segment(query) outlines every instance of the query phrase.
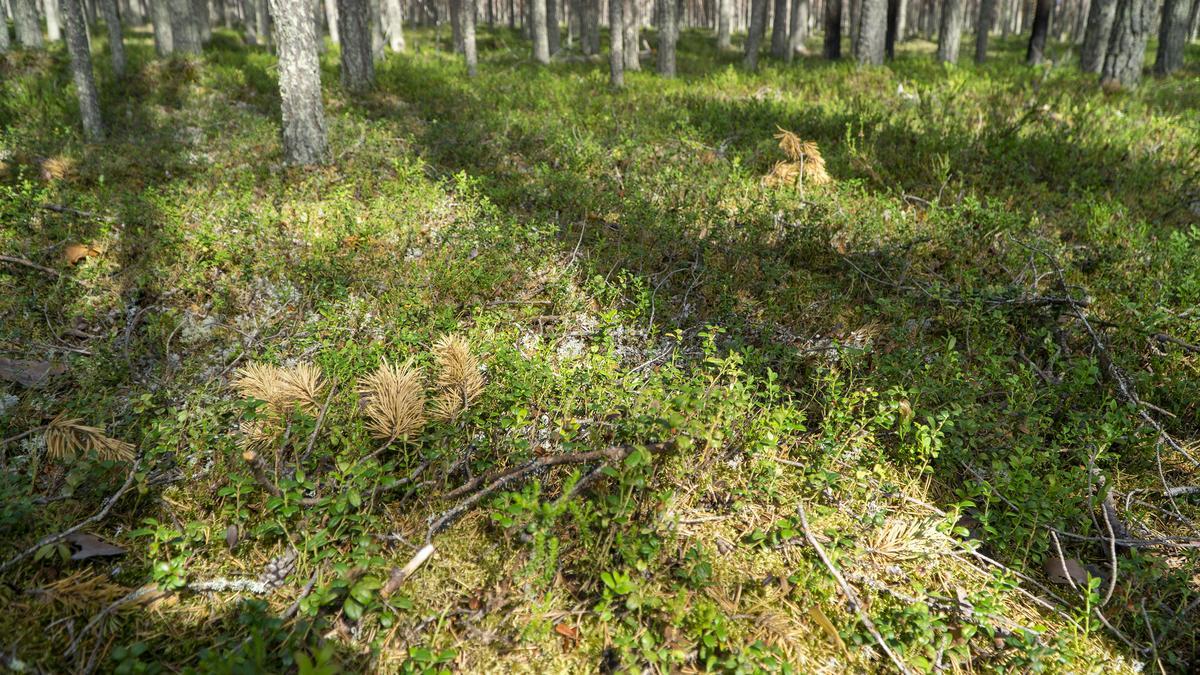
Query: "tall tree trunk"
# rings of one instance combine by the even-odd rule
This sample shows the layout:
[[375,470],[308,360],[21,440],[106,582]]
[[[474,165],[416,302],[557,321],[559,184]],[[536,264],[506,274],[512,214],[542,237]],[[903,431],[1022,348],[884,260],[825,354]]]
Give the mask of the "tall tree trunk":
[[211,27],[208,0],[193,0],[193,10],[192,14],[199,37],[200,46],[206,44],[211,40]]
[[372,86],[374,77],[374,60],[372,52],[369,3],[374,0],[338,0],[338,28],[341,44],[340,72],[342,85],[349,91],[358,93],[368,90]]
[[1035,12],[1031,32],[1031,36],[1027,51],[1026,60],[1026,65],[1038,65],[1043,62],[1045,48],[1049,30],[1054,0],[1036,0]]
[[338,21],[337,0],[323,0],[324,6],[324,10],[330,38],[334,44],[340,44],[340,35]]
[[861,0],[847,0],[848,6],[848,17],[844,28],[850,43],[850,54],[855,54],[855,47],[857,43]]
[[600,54],[600,24],[599,20],[600,8],[600,0],[582,0],[582,23],[581,30],[582,34],[581,45],[583,53],[589,56]]
[[789,0],[774,0],[773,7],[771,42],[771,53],[774,58],[783,59],[787,57],[788,43],[788,16]]
[[789,33],[787,61],[791,63],[796,53],[805,51],[805,41],[808,36],[808,26],[811,8],[811,0],[793,0],[789,17]]
[[254,0],[255,6],[255,15],[254,19],[259,39],[264,46],[270,47],[273,43],[271,35],[271,23],[272,23],[270,6],[267,0]]
[[380,0],[368,0],[368,21],[370,40],[370,52],[373,61],[379,61],[384,58],[386,41],[383,31],[383,24]]
[[67,46],[70,57],[72,73],[79,104],[85,138],[90,142],[98,142],[103,140],[104,132],[87,35],[86,23],[80,2],[82,0],[63,0],[67,37]]
[[550,57],[548,32],[546,23],[547,11],[546,4],[547,0],[531,0],[532,11],[530,21],[532,29],[533,47],[533,57],[536,62],[543,64],[549,63]]
[[0,55],[9,51],[11,47],[11,43],[8,28],[8,19],[6,9],[3,0],[0,0]]
[[43,4],[44,13],[47,27],[47,39],[52,42],[62,39],[61,26],[61,15],[59,5],[59,0],[46,0]]
[[170,0],[171,20],[171,31],[174,51],[186,54],[197,54],[201,52],[201,40],[199,30],[194,15],[194,3],[190,0]]
[[477,74],[476,20],[476,7],[475,0],[461,0],[461,4],[463,43],[463,51],[468,77],[474,78]]
[[1158,41],[1158,46],[1154,70],[1155,75],[1164,76],[1173,73],[1183,65],[1183,56],[1190,32],[1190,4],[1185,0],[1167,0],[1162,12]]
[[734,21],[734,0],[717,0],[717,48],[722,51],[731,49],[731,39],[732,25]]
[[17,42],[27,49],[35,49],[44,47],[43,38],[38,15],[32,0],[10,0]]
[[745,46],[744,65],[747,70],[753,71],[757,69],[758,54],[765,32],[765,28],[768,0],[751,0],[751,16]]
[[937,54],[938,61],[952,63],[957,62],[963,25],[964,0],[943,0],[938,41]]
[[171,15],[169,0],[150,0],[150,12],[153,29],[156,52],[160,57],[168,55],[174,51],[171,29]]
[[678,8],[675,0],[659,0],[660,13],[658,55],[658,69],[660,74],[667,77],[674,77],[676,73],[676,42],[678,30],[678,18],[676,13]]
[[841,44],[842,2],[838,0],[825,0],[824,19],[824,43],[823,47],[824,55],[827,59],[834,60],[841,58]]
[[901,0],[887,0],[887,20],[885,39],[885,58],[891,60],[895,58],[895,47],[900,27],[900,23],[904,10]]
[[385,0],[384,15],[386,26],[385,32],[388,39],[389,46],[393,52],[402,52],[406,48],[406,44],[403,29],[403,7],[402,0]]
[[463,53],[462,21],[462,0],[448,0],[452,40],[452,50],[457,53]]
[[987,51],[990,32],[994,23],[997,4],[996,0],[980,0],[979,15],[976,29],[975,52],[975,62],[980,65],[987,61]]
[[887,0],[862,0],[860,8],[858,35],[854,50],[855,59],[861,65],[880,65],[884,62],[885,50],[887,10]]
[[1101,75],[1101,81],[1104,86],[1112,88],[1134,88],[1140,83],[1145,52],[1155,8],[1155,0],[1118,0],[1117,9]]
[[622,88],[624,84],[623,29],[623,2],[619,0],[609,0],[610,54],[610,84],[615,88]]
[[558,14],[558,0],[545,0],[546,4],[546,14],[547,44],[550,55],[552,56],[558,53],[561,48],[561,39],[560,22]]
[[640,56],[640,18],[638,9],[637,0],[624,0],[623,17],[624,26],[623,49],[625,71],[641,71]]
[[117,12],[116,0],[100,0],[108,31],[111,63],[114,75],[118,78],[124,77],[126,67],[126,58],[124,49],[122,29]]
[[[321,92],[316,25],[310,3],[291,0],[270,0],[270,8],[275,24],[279,56],[278,65],[281,100],[283,148],[286,161],[291,164],[307,165],[326,161],[328,154],[326,125]],[[345,43],[347,37],[343,23],[342,39]],[[359,35],[360,41],[365,43],[366,35]]]

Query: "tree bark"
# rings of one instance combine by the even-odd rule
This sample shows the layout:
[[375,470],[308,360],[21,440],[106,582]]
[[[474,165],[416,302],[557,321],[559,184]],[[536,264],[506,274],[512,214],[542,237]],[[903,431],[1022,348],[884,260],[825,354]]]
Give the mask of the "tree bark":
[[211,39],[211,27],[208,0],[192,0],[193,8],[192,15],[199,38],[199,43],[201,46],[208,43]]
[[623,16],[624,28],[623,48],[624,66],[626,71],[640,71],[640,30],[637,0],[624,0]]
[[1054,0],[1036,0],[1035,12],[1031,32],[1031,36],[1027,51],[1026,60],[1026,65],[1040,65],[1044,59],[1044,52],[1049,30]]
[[369,40],[371,57],[373,61],[379,61],[384,58],[386,41],[383,30],[382,11],[381,12],[380,0],[367,0],[368,12],[367,11],[370,42]]
[[610,52],[610,83],[615,88],[622,88],[624,83],[623,30],[623,2],[619,0],[609,0]]
[[964,0],[943,0],[940,24],[937,52],[937,60],[944,63],[952,63],[957,62],[963,25]]
[[600,24],[599,20],[600,8],[600,0],[582,0],[581,33],[581,45],[583,53],[589,56],[600,54]]
[[745,46],[744,65],[747,70],[753,71],[757,69],[758,54],[765,31],[766,16],[768,5],[768,0],[751,0],[751,16]]
[[1160,76],[1167,76],[1182,67],[1184,51],[1187,44],[1190,30],[1190,3],[1185,0],[1167,0],[1162,11],[1154,73]]
[[660,11],[658,57],[658,67],[659,73],[666,77],[674,77],[676,73],[676,42],[678,31],[677,5],[675,0],[659,0]]
[[122,29],[117,12],[116,0],[100,0],[108,31],[111,63],[114,75],[119,79],[124,76],[126,68],[126,58],[124,49]]
[[789,17],[789,41],[787,57],[788,62],[792,61],[796,53],[803,52],[805,48],[805,41],[808,36],[808,26],[811,8],[811,0],[793,0]]
[[323,0],[325,16],[330,39],[334,44],[340,45],[340,35],[338,21],[337,0]]
[[279,57],[279,79],[281,96],[282,134],[285,159],[290,164],[308,165],[325,161],[328,155],[328,146],[321,90],[316,25],[309,3],[292,0],[270,0],[270,7],[275,23]]
[[197,54],[201,52],[201,42],[199,30],[194,17],[194,6],[192,0],[170,0],[171,20],[171,31],[174,51],[186,54]]
[[388,39],[389,46],[393,52],[401,52],[405,50],[406,44],[403,29],[403,4],[401,0],[385,0],[385,7],[384,16],[386,24],[386,35]]
[[8,31],[8,21],[6,11],[2,0],[0,0],[0,55],[9,51],[11,47],[10,37]]
[[271,26],[272,22],[270,5],[268,4],[268,0],[254,0],[255,4],[255,21],[259,38],[262,44],[269,47],[272,43],[271,32]]
[[994,23],[996,10],[996,0],[980,0],[979,16],[976,29],[975,52],[975,62],[980,65],[987,61],[987,51],[990,32]]
[[788,16],[789,0],[774,0],[772,22],[771,45],[771,53],[774,58],[785,59],[787,55],[788,45]]
[[547,44],[549,53],[552,57],[559,52],[561,48],[561,39],[560,22],[558,14],[558,4],[557,0],[545,0],[546,4],[546,14]]
[[824,0],[825,4],[824,17],[824,54],[827,59],[836,60],[841,58],[841,42],[842,4],[840,0]]
[[32,0],[10,0],[10,6],[13,18],[17,41],[20,45],[28,49],[38,49],[44,46],[43,38],[38,15]]
[[476,23],[476,9],[475,0],[461,0],[463,43],[464,47],[463,51],[468,77],[474,78],[477,74]]
[[856,61],[861,65],[882,65],[885,54],[887,8],[887,0],[862,0],[859,15],[858,38],[855,43],[854,53]]
[[372,52],[369,3],[374,0],[338,0],[337,18],[341,47],[340,71],[342,84],[347,90],[356,93],[361,93],[371,88],[374,77],[374,58]]
[[717,0],[717,46],[718,50],[728,50],[732,49],[731,40],[732,26],[734,18],[734,0]]
[[44,13],[47,27],[47,39],[52,42],[62,39],[61,24],[61,15],[58,0],[45,0],[43,4]]
[[546,22],[547,14],[546,4],[547,0],[530,0],[532,9],[530,22],[532,27],[533,57],[536,62],[543,64],[549,63],[550,56],[549,45],[549,40]]
[[895,47],[900,26],[900,21],[904,10],[901,0],[887,0],[887,9],[885,41],[885,59],[890,60],[895,59]]
[[1104,86],[1111,88],[1135,88],[1140,83],[1145,52],[1155,8],[1155,0],[1118,0],[1117,9],[1101,75],[1101,81]]
[[150,12],[154,36],[156,52],[160,57],[168,55],[174,51],[171,29],[171,13],[168,0],[150,0]]
[[79,104],[85,138],[90,142],[98,142],[103,140],[104,132],[87,35],[87,28],[80,0],[63,0],[67,37],[67,46],[70,57],[72,73]]
[[1084,40],[1080,54],[1080,67],[1083,72],[1099,74],[1102,69],[1115,16],[1117,0],[1091,0],[1085,31]]

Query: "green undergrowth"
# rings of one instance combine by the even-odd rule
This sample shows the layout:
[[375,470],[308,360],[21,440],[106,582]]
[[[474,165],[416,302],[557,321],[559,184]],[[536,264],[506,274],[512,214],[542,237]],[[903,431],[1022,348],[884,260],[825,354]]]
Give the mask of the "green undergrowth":
[[[0,436],[13,437],[64,414],[137,446],[136,487],[87,530],[125,549],[124,556],[73,561],[67,544],[46,547],[4,572],[1,652],[9,669],[221,672],[709,670],[731,672],[886,671],[893,667],[857,615],[864,612],[908,669],[1025,672],[1185,671],[1196,666],[1197,561],[1194,549],[1159,545],[1117,549],[1115,579],[1101,503],[1110,495],[1130,540],[1193,536],[1197,494],[1168,499],[1163,488],[1196,484],[1200,310],[1200,84],[1193,69],[1128,93],[1105,93],[1070,65],[1025,69],[1017,42],[999,41],[989,65],[937,66],[918,42],[883,70],[804,59],[747,73],[699,31],[682,36],[678,80],[630,72],[626,91],[610,92],[604,64],[569,59],[538,69],[515,32],[483,30],[479,79],[421,30],[410,36],[411,52],[379,63],[377,90],[358,100],[340,90],[333,48],[322,59],[333,162],[306,171],[281,164],[274,57],[220,31],[201,59],[154,60],[148,34],[129,34],[132,75],[114,82],[98,35],[96,60],[110,141],[82,144],[62,50],[0,56],[0,251],[58,271],[0,265],[1,356],[63,366],[38,387],[0,382]],[[3,560],[95,513],[126,478],[129,462],[50,458],[41,431],[4,445],[0,521]],[[433,344],[448,333],[461,334],[484,364],[485,391],[463,416],[380,448],[366,427],[355,382],[384,362],[412,361],[434,377]],[[235,371],[249,363],[320,366],[322,412],[297,410],[265,456],[270,493],[243,459],[239,422],[263,413],[229,386]],[[450,492],[478,476],[531,459],[621,447],[621,461],[560,466],[506,485],[433,539],[437,553],[389,597],[380,590],[423,544],[430,518],[461,501]],[[775,136],[782,128],[817,144],[833,182],[769,188],[761,180],[783,156]],[[195,592],[197,581],[258,578],[269,561],[295,550],[296,564],[279,589],[263,594]],[[1089,576],[1077,588],[1050,580],[1044,563],[1056,555],[1048,527]],[[1166,446],[1113,379],[1119,373],[1184,452]],[[850,602],[811,543],[816,541],[858,596]],[[63,255],[75,243],[91,253],[70,264]],[[154,590],[132,602],[112,604],[137,589]]]

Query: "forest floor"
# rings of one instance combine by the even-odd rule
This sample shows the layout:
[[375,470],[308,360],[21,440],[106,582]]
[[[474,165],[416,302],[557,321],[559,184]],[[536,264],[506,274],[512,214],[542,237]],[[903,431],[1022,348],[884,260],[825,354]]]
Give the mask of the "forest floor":
[[[746,73],[699,32],[682,36],[678,80],[631,72],[624,92],[609,91],[606,65],[572,60],[535,68],[516,33],[482,30],[478,79],[418,30],[408,53],[380,62],[375,92],[351,99],[338,87],[336,52],[322,57],[333,162],[312,170],[282,166],[274,58],[221,31],[201,58],[154,61],[148,34],[129,34],[132,76],[115,83],[99,35],[96,58],[109,142],[82,144],[63,52],[0,55],[0,254],[32,263],[0,262],[0,437],[23,435],[0,448],[0,654],[8,669],[227,672],[685,670],[822,672],[928,670],[1119,672],[1183,672],[1200,665],[1200,569],[1196,545],[1200,473],[1200,56],[1192,45],[1189,71],[1127,93],[1106,93],[1068,61],[1050,69],[1020,66],[1022,44],[997,40],[991,64],[942,67],[916,42],[883,70],[807,58]],[[486,386],[465,413],[382,446],[368,430],[355,382],[383,362],[420,364],[435,395],[436,342],[460,334],[483,364]],[[249,364],[318,365],[324,376],[309,402],[280,414],[265,439],[243,436],[264,411],[233,389],[236,374]],[[763,181],[784,157],[780,129],[811,142],[802,181]],[[384,585],[424,544],[432,516],[463,506],[431,539],[435,553],[400,584]],[[818,151],[832,181],[820,184]],[[493,483],[504,469],[531,470]]]

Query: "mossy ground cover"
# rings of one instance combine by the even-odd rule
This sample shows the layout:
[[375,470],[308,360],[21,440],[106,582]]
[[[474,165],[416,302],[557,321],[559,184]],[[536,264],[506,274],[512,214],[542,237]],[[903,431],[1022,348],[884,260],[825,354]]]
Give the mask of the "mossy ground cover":
[[[102,38],[94,44],[110,141],[82,144],[63,52],[6,54],[0,64],[0,252],[52,269],[0,265],[0,357],[56,365],[39,386],[0,383],[0,429],[10,438],[65,414],[136,446],[134,485],[90,531],[126,553],[73,562],[68,545],[52,545],[3,570],[2,652],[9,669],[228,672],[664,670],[839,672],[892,669],[858,616],[861,610],[909,669],[1101,672],[1195,668],[1200,578],[1192,542],[1198,495],[1163,491],[1197,484],[1200,322],[1200,85],[1193,46],[1190,71],[1114,95],[1066,65],[1040,70],[1019,66],[1022,44],[999,40],[988,66],[941,67],[915,42],[884,70],[805,59],[746,73],[699,31],[682,36],[678,80],[630,72],[624,92],[609,91],[604,65],[571,60],[535,68],[517,33],[483,30],[477,80],[422,31],[379,66],[376,91],[351,99],[337,85],[336,52],[322,57],[333,161],[310,171],[282,166],[273,56],[220,31],[201,59],[154,60],[148,35],[129,34],[132,75],[117,83],[106,70]],[[3,447],[3,560],[97,512],[126,479],[131,462],[49,456],[42,431]],[[355,382],[384,362],[420,365],[435,386],[434,344],[445,334],[462,335],[482,362],[487,386],[465,414],[386,445],[371,437]],[[263,451],[268,489],[244,459],[240,423],[264,413],[230,386],[237,370],[251,363],[320,366],[322,411],[294,409]],[[455,506],[457,486],[533,459],[617,446],[629,451],[619,463],[560,466],[507,485],[433,538],[436,554],[387,598],[382,585],[424,542],[429,517]],[[783,156],[775,136],[782,128],[817,144],[833,182],[766,186],[762,179]],[[253,579],[291,550],[296,562],[280,586],[263,594],[197,591],[203,581]],[[1050,580],[1045,562],[1057,556],[1050,527],[1060,532],[1058,547],[1090,574],[1078,588]],[[1115,548],[1107,545],[1106,500],[1131,540],[1185,539]],[[811,543],[816,541],[858,596],[850,603]],[[1183,449],[1163,444],[1141,409]],[[1113,373],[1124,377],[1143,405],[1122,394]]]

